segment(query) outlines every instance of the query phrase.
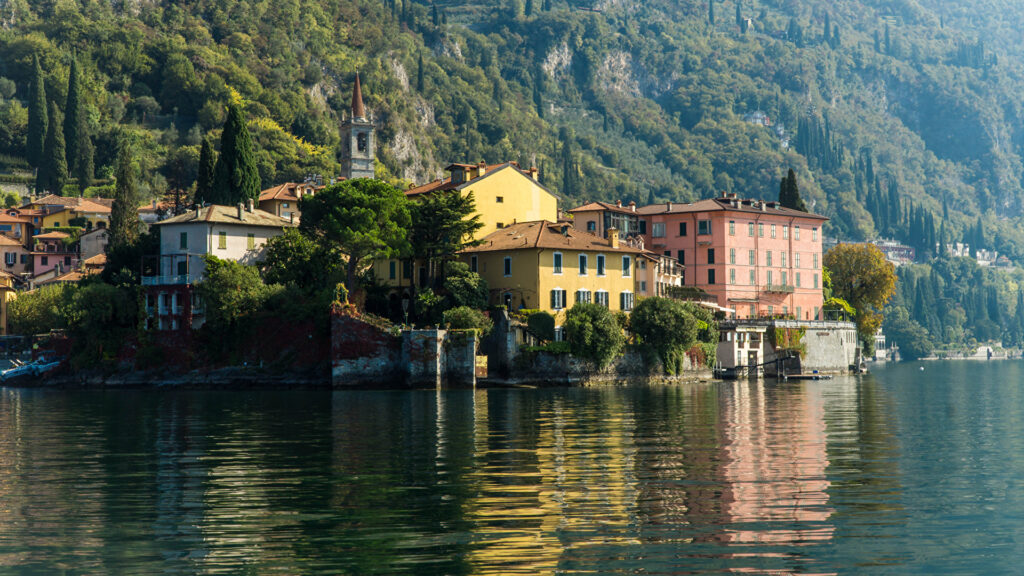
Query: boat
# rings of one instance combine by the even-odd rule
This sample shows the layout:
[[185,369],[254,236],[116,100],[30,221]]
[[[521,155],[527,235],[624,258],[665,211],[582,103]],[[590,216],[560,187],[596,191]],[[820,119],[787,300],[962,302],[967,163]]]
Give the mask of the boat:
[[32,363],[23,363],[19,361],[12,362],[15,366],[0,372],[0,382],[6,382],[15,378],[27,376],[37,377],[59,366],[61,362],[60,360],[51,360],[44,357],[40,357]]

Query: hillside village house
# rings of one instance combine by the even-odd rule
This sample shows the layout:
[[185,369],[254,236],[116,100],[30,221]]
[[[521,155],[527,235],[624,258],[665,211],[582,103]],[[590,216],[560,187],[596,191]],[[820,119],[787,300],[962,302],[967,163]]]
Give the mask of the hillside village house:
[[160,252],[156,276],[142,277],[147,291],[147,308],[150,318],[150,326],[160,329],[198,328],[203,320],[201,303],[197,301],[193,289],[195,284],[201,280],[205,270],[204,255],[208,254],[249,265],[263,260],[266,242],[271,238],[281,235],[291,222],[276,215],[254,208],[254,202],[235,207],[212,205],[195,208],[183,214],[154,224],[160,234]]
[[22,279],[29,270],[29,265],[32,258],[31,253],[20,240],[0,234],[0,250],[3,254],[3,266],[2,271]]
[[96,228],[80,236],[79,241],[79,250],[80,258],[85,261],[97,256],[106,254],[109,241],[109,230],[104,227],[100,228]]
[[570,224],[538,221],[515,223],[487,235],[480,246],[468,248],[460,254],[460,259],[487,281],[491,294],[491,304],[505,305],[509,309],[541,309],[555,314],[559,325],[564,317],[561,313],[578,302],[598,303],[614,311],[631,311],[635,303],[634,268],[643,251],[620,242],[616,231],[611,231],[607,239],[574,229]]
[[301,216],[301,212],[298,208],[299,201],[306,196],[311,196],[324,187],[312,181],[300,183],[285,183],[265,190],[260,193],[258,203],[259,209],[289,220],[293,219],[297,224]]
[[[448,167],[451,177],[407,190],[405,195],[412,200],[422,199],[429,195],[453,190],[465,195],[472,193],[475,201],[476,211],[483,226],[475,235],[478,239],[518,222],[541,221],[556,221],[558,216],[557,198],[537,181],[537,169],[526,171],[520,169],[515,162],[489,166],[485,165],[455,164]],[[378,260],[373,263],[373,272],[378,281],[393,287],[414,286],[425,286],[428,274],[425,264],[421,262],[390,260]]]
[[8,333],[7,329],[8,323],[8,303],[16,298],[16,291],[14,287],[14,277],[9,273],[4,271],[0,271],[0,335],[6,336]]
[[78,264],[79,256],[73,245],[68,243],[70,235],[63,232],[55,231],[34,236],[35,247],[32,253],[33,261],[33,275],[37,276],[54,269],[59,274],[72,269]]
[[681,287],[683,279],[683,268],[675,258],[645,250],[636,261],[635,280],[636,292],[638,297],[671,297],[671,289]]
[[802,320],[818,319],[823,302],[822,283],[822,226],[828,218],[781,207],[777,203],[737,198],[735,193],[690,204],[658,204],[637,209],[646,222],[645,247],[675,257],[686,269],[684,276],[685,285],[698,287],[715,297],[719,306],[728,309],[734,317],[741,318],[786,315]]
[[568,210],[573,219],[573,224],[576,228],[601,237],[606,237],[607,231],[612,228],[618,230],[621,239],[626,239],[643,234],[642,227],[644,223],[637,212],[636,202],[630,202],[627,206],[623,206],[622,201],[614,203],[600,202],[593,202]]
[[32,222],[30,218],[22,216],[13,209],[0,214],[0,235],[17,240],[27,247],[32,234],[33,228]]
[[70,226],[69,222],[77,218],[84,218],[92,228],[105,227],[109,222],[113,203],[113,199],[96,198],[62,197],[52,194],[30,202],[22,208],[43,211],[39,222],[35,222],[37,230]]

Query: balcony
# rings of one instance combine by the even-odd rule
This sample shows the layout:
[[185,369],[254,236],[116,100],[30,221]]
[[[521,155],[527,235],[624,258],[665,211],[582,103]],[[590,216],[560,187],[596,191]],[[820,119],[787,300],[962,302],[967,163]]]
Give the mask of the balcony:
[[141,283],[145,286],[187,285],[198,283],[202,279],[202,275],[176,275],[172,276],[144,276]]
[[764,287],[764,292],[771,293],[791,294],[795,292],[795,287],[791,285],[769,284]]

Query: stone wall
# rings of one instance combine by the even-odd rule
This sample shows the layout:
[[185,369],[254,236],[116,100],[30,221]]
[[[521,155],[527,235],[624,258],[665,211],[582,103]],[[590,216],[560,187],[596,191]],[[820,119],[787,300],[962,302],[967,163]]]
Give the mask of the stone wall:
[[512,378],[489,378],[488,381],[498,384],[526,384],[556,386],[570,386],[594,384],[624,384],[634,382],[648,382],[666,380],[692,380],[711,377],[711,371],[702,366],[695,365],[690,355],[685,355],[683,363],[683,373],[672,377],[666,377],[659,361],[649,365],[640,351],[628,350],[607,368],[596,370],[590,363],[567,354],[553,354],[546,352],[522,352],[516,359]]
[[[806,348],[806,352],[799,361],[787,364],[787,373],[810,373],[816,371],[823,373],[846,373],[856,364],[857,358],[858,341],[855,324],[848,322],[773,321],[773,328],[803,328],[805,332],[802,340]],[[775,365],[771,364],[777,357],[772,346],[765,344],[765,361],[769,363],[765,367],[766,375],[776,375]]]

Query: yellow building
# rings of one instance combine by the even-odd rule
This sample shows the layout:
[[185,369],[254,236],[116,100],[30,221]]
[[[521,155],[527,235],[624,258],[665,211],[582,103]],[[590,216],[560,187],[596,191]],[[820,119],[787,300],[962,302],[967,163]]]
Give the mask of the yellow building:
[[408,198],[413,199],[441,191],[458,190],[464,195],[473,194],[477,213],[483,226],[477,233],[478,238],[515,223],[545,220],[554,221],[558,220],[557,207],[557,198],[539,182],[537,169],[523,170],[514,162],[486,166],[483,162],[476,165],[468,164],[453,164],[446,168],[451,176],[405,191]]
[[[421,199],[429,195],[455,190],[466,196],[472,192],[478,217],[483,225],[474,236],[480,238],[518,222],[544,221],[556,221],[558,216],[557,198],[537,181],[537,168],[523,171],[515,162],[492,165],[481,164],[452,164],[446,170],[450,173],[450,177],[406,190],[407,197],[412,200]],[[413,286],[423,286],[427,277],[426,263],[419,261],[377,260],[372,265],[374,276],[381,283],[392,287]]]
[[571,224],[536,221],[512,224],[485,237],[481,245],[467,249],[460,254],[460,259],[487,281],[491,294],[491,304],[502,304],[511,309],[539,309],[555,313],[560,325],[562,318],[561,313],[579,301],[605,305],[612,311],[631,311],[635,302],[635,269],[643,251],[619,242],[618,231],[610,230],[607,239],[575,229]]
[[0,270],[0,335],[8,335],[8,303],[15,299],[17,293],[14,287],[14,277],[10,274]]
[[106,205],[95,202],[90,199],[78,199],[77,203],[64,207],[53,207],[42,219],[42,229],[66,227],[71,226],[70,221],[82,218],[89,223],[88,227],[93,229],[107,226],[111,216],[112,209]]

